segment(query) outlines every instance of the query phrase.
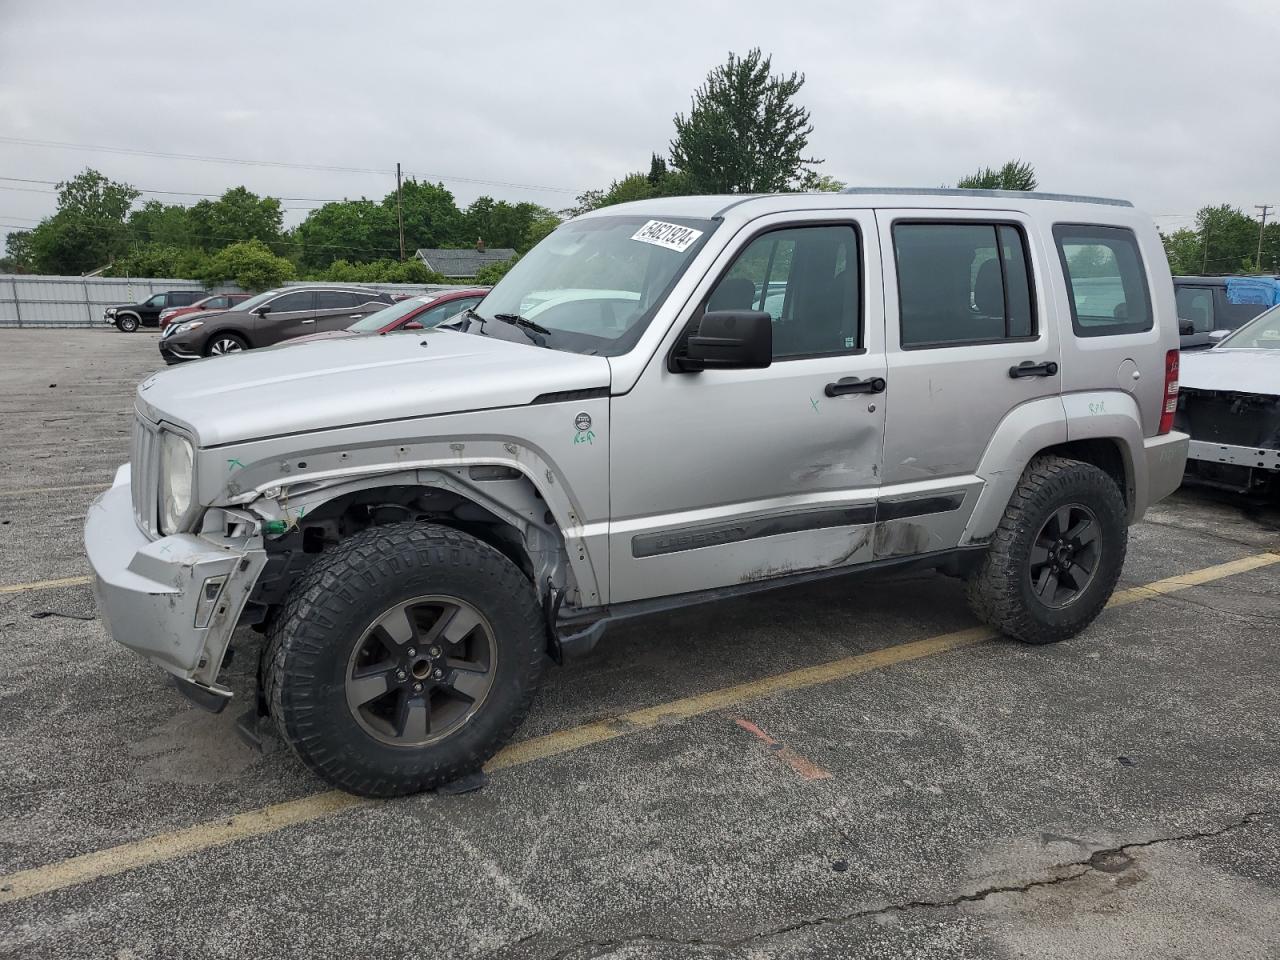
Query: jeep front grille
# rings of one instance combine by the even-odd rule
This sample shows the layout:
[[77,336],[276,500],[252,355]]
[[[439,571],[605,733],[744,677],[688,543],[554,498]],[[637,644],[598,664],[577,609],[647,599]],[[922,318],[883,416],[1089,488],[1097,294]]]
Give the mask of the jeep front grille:
[[160,443],[159,428],[147,421],[139,415],[135,415],[131,443],[131,493],[136,522],[141,530],[151,539],[156,538],[159,489],[159,473]]

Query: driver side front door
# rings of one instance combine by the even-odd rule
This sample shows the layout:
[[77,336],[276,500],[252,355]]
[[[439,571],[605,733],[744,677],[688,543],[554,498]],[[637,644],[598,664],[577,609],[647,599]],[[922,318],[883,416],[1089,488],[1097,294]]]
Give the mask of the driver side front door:
[[316,293],[312,291],[298,291],[284,294],[272,301],[270,310],[255,327],[259,342],[254,346],[267,346],[310,333],[315,331],[315,303]]

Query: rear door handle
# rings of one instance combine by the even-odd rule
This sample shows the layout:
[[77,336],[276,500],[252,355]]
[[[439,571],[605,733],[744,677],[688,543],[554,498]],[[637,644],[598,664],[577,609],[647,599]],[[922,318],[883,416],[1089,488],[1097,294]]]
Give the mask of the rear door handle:
[[830,398],[848,394],[862,394],[881,393],[886,389],[886,379],[879,377],[874,377],[863,380],[856,377],[846,377],[825,386],[825,395]]
[[1009,377],[1016,379],[1030,377],[1050,377],[1056,375],[1058,371],[1058,364],[1054,362],[1035,363],[1031,361],[1023,361],[1017,365],[1009,368]]
[[359,319],[361,318],[366,314],[360,313],[349,314],[349,319]]
[[313,318],[305,319],[301,320],[301,324],[313,324],[317,321]]

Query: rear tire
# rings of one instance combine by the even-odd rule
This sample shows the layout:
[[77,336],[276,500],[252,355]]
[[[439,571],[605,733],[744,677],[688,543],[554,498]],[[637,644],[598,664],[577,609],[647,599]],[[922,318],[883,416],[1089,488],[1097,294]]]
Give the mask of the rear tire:
[[306,766],[334,786],[362,796],[390,797],[426,790],[476,771],[509,739],[524,718],[536,692],[545,659],[545,625],[533,586],[515,564],[493,547],[448,527],[411,522],[368,529],[346,540],[307,569],[272,622],[264,656],[265,696],[278,731]]
[[132,315],[117,316],[116,325],[121,332],[130,333],[135,332],[139,326],[139,321],[137,317]]
[[1124,500],[1114,480],[1095,465],[1055,456],[1034,458],[1023,473],[984,558],[967,582],[968,601],[975,615],[999,631],[1029,644],[1046,644],[1069,638],[1087,627],[1104,608],[1118,580],[1127,549],[1127,515]]
[[243,351],[249,348],[246,342],[242,337],[235,334],[226,333],[213,335],[208,342],[204,352],[206,356],[219,356]]

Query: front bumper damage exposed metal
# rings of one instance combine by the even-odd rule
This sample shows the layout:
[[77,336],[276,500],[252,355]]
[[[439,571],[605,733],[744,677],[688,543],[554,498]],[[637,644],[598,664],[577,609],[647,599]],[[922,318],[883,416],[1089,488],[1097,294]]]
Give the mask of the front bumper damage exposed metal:
[[267,560],[258,532],[234,538],[181,533],[152,540],[140,530],[134,518],[128,466],[118,470],[113,486],[92,503],[85,521],[85,542],[99,614],[111,638],[173,675],[182,693],[198,705],[217,713],[232,693],[215,681],[240,614]]

